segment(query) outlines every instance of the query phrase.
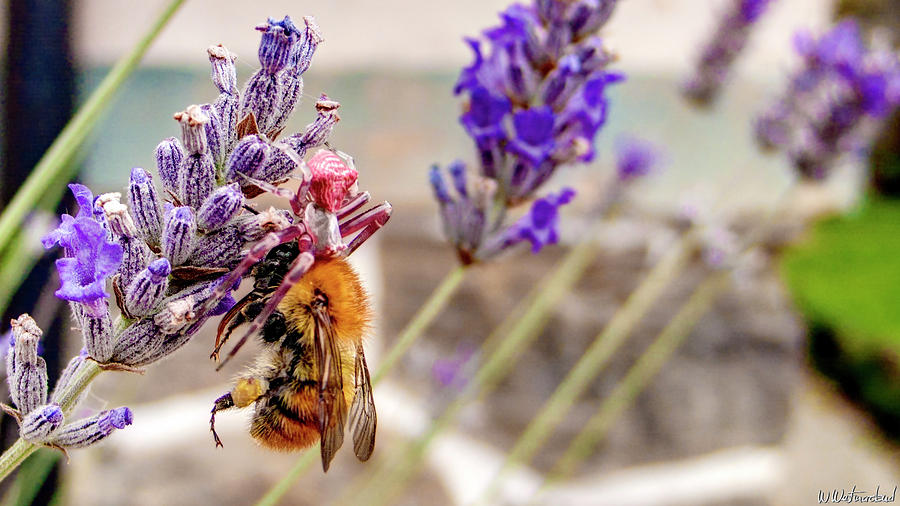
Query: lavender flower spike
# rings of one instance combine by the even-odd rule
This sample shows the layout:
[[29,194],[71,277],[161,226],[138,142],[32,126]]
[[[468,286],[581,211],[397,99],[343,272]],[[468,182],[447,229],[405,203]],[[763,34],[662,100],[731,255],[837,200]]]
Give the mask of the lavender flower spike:
[[734,61],[746,45],[752,26],[764,12],[771,0],[731,0],[731,5],[723,14],[714,33],[703,50],[693,76],[684,85],[684,95],[701,105],[708,105],[714,100],[727,77]]
[[42,335],[42,331],[28,314],[23,314],[17,319],[11,321],[12,330],[15,341],[7,357],[7,378],[11,399],[22,415],[29,413],[39,406],[46,403],[48,386],[47,367],[43,358],[38,355],[38,343]]
[[20,424],[20,436],[26,441],[34,443],[38,443],[44,440],[60,427],[65,419],[62,410],[58,404],[49,404],[38,408],[24,416]]
[[177,266],[182,264],[186,261],[193,249],[193,243],[196,230],[193,213],[189,207],[179,207],[173,209],[168,213],[167,220],[163,234],[162,245],[163,252],[171,264]]
[[171,271],[169,260],[162,258],[154,261],[131,282],[125,290],[124,301],[125,307],[132,316],[145,316],[151,314],[163,299],[168,286],[168,277]]
[[122,429],[129,425],[133,422],[133,415],[130,409],[125,406],[111,410],[103,411],[92,417],[83,419],[62,427],[46,442],[64,448],[79,448],[88,446],[97,442],[108,436],[116,429]]

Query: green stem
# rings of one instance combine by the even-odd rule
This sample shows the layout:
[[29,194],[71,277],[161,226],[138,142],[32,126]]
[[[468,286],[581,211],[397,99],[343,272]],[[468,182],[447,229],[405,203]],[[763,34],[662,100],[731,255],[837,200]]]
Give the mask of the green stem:
[[609,361],[615,352],[655,303],[669,285],[687,265],[696,248],[697,239],[693,232],[687,232],[654,267],[598,336],[544,405],[508,454],[501,469],[490,482],[483,499],[489,501],[497,490],[502,477],[506,472],[531,459],[540,448],[558,424],[562,421],[579,396],[583,393],[599,372]]
[[27,442],[20,438],[0,456],[0,482],[4,479],[38,448],[36,445]]
[[453,269],[432,293],[404,329],[390,351],[382,360],[373,377],[373,384],[377,384],[388,372],[392,370],[397,361],[402,357],[446,306],[459,287],[469,269],[461,265]]
[[552,483],[569,475],[577,465],[590,455],[595,447],[606,435],[613,423],[644,389],[683,342],[690,332],[712,305],[716,297],[728,286],[730,271],[720,271],[701,282],[693,294],[640,357],[614,389],[601,403],[597,412],[587,423],[585,427],[572,441],[563,455],[557,462],[545,484]]
[[185,0],[172,0],[150,29],[127,56],[119,60],[76,114],[67,124],[39,161],[29,176],[0,216],[0,252],[4,251],[29,212],[46,193],[48,182],[57,180],[63,175],[72,176],[62,171],[75,168],[67,164],[90,133],[102,114],[110,105],[113,94],[119,89],[126,78],[132,73],[151,44],[184,1]]
[[[422,334],[446,306],[458,289],[466,274],[470,269],[466,266],[458,266],[449,272],[405,327],[394,345],[387,355],[381,362],[373,377],[373,386],[377,385]],[[310,467],[318,457],[319,453],[317,444],[301,455],[292,469],[257,502],[257,506],[275,506],[294,484]]]
[[581,277],[596,256],[596,244],[591,241],[585,241],[573,247],[555,269],[546,275],[489,336],[483,348],[493,350],[462,392],[430,426],[426,432],[393,459],[381,463],[365,483],[350,487],[349,492],[337,503],[353,503],[352,497],[364,497],[367,504],[378,505],[388,503],[416,473],[428,447],[436,435],[454,422],[462,409],[468,404],[493,389],[514,365],[520,355],[540,332],[551,315],[552,310]]

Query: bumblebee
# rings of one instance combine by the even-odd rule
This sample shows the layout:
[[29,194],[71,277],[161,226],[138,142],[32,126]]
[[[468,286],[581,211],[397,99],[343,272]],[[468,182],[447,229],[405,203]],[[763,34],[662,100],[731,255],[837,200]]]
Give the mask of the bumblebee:
[[[275,450],[289,451],[307,448],[320,441],[323,470],[327,471],[334,455],[343,444],[344,428],[348,421],[355,454],[363,462],[373,453],[377,421],[370,377],[361,341],[369,328],[371,313],[369,300],[357,274],[343,257],[315,259],[307,269],[296,269],[304,254],[295,239],[273,247],[253,268],[254,289],[232,308],[219,323],[214,358],[234,330],[243,323],[257,322],[273,302],[277,305],[258,330],[264,349],[254,365],[238,379],[233,389],[214,402],[210,424],[216,446],[223,446],[215,430],[215,413],[232,408],[254,407],[249,433],[262,445]],[[302,276],[292,280],[293,272],[302,272]]]

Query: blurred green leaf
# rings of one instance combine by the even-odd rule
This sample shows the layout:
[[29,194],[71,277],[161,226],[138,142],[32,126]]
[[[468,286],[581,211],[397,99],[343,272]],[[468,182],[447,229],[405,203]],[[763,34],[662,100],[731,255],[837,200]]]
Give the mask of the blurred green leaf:
[[864,354],[887,351],[900,358],[900,201],[871,199],[858,213],[821,222],[814,227],[806,240],[786,253],[782,265],[784,276],[800,308],[812,320],[834,328],[843,348],[849,353]]
[[41,486],[47,478],[53,467],[62,455],[54,450],[44,449],[31,455],[20,467],[15,481],[3,498],[2,506],[26,506],[32,504]]

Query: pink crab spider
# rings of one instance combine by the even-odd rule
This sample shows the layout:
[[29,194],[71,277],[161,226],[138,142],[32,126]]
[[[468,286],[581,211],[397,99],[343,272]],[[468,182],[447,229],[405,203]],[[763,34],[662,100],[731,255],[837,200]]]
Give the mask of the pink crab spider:
[[[250,337],[259,331],[293,285],[300,281],[318,259],[349,256],[389,220],[392,210],[390,203],[384,202],[356,215],[370,200],[369,192],[356,192],[356,170],[351,157],[328,146],[314,155],[308,162],[303,162],[292,149],[281,147],[301,169],[300,186],[296,192],[245,176],[247,181],[265,191],[287,199],[295,218],[294,223],[281,230],[267,233],[262,239],[252,246],[238,266],[219,283],[211,295],[196,314],[203,315],[213,308],[248,271],[275,247],[294,241],[298,242],[299,252],[281,283],[216,370],[225,366]],[[219,351],[227,340],[227,335],[217,345],[211,357],[217,359]],[[352,235],[348,243],[344,241]]]

